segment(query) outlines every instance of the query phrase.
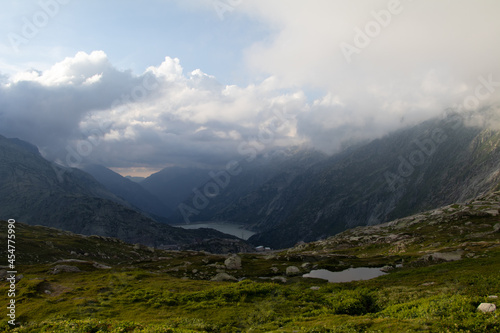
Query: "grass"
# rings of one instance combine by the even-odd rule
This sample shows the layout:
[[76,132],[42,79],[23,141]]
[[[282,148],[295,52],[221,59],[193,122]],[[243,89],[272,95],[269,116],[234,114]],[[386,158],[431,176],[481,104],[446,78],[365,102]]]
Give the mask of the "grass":
[[[500,232],[492,233],[493,227],[499,221],[497,217],[469,217],[465,219],[433,221],[431,217],[424,223],[411,224],[400,230],[393,226],[363,235],[365,229],[351,230],[335,238],[278,253],[242,254],[242,270],[223,269],[224,256],[192,251],[159,251],[117,242],[111,239],[79,236],[47,228],[17,225],[17,270],[24,276],[17,284],[16,311],[18,326],[12,329],[4,319],[0,324],[0,331],[25,332],[500,332],[500,319],[497,312],[486,315],[475,310],[480,303],[487,302],[500,306],[500,300],[489,295],[500,296]],[[339,271],[352,266],[373,266],[394,265],[402,263],[403,267],[397,268],[390,273],[372,280],[333,284],[319,279],[288,277],[286,283],[268,280],[273,276],[284,276],[286,267],[293,265],[306,272],[302,265]],[[451,262],[423,260],[424,255],[434,252],[449,252],[461,250],[464,259]],[[217,282],[209,280],[222,270],[242,280],[238,282]],[[81,272],[51,274],[56,264],[76,266]],[[7,304],[7,283],[3,280],[0,284],[0,304]],[[113,266],[109,269],[95,267],[95,261]],[[55,263],[68,258],[87,261]],[[0,249],[0,256],[6,257],[5,249]],[[0,238],[7,236],[0,229]]]
[[[300,331],[309,332],[373,332],[382,331],[491,332],[500,331],[500,319],[498,315],[477,313],[476,308],[482,302],[500,303],[495,299],[488,299],[488,295],[498,295],[500,291],[500,250],[489,251],[487,257],[439,264],[426,267],[400,269],[393,273],[372,280],[333,284],[314,279],[294,278],[285,283],[260,282],[255,276],[237,283],[183,279],[140,269],[128,270],[120,266],[112,270],[99,270],[76,273],[64,273],[56,275],[41,274],[38,265],[20,268],[26,275],[18,284],[17,309],[18,320],[24,323],[13,332],[233,332],[244,331],[265,332],[269,331],[284,332]],[[7,287],[2,285],[0,295],[6,295]],[[311,286],[320,286],[319,290],[310,290]],[[3,323],[2,330],[10,330]]]

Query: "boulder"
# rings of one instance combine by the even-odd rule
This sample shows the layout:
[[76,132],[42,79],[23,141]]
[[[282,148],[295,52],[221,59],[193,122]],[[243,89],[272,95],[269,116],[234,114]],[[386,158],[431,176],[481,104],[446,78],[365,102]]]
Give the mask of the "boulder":
[[478,306],[477,310],[484,313],[492,313],[496,311],[496,305],[491,303],[482,303]]
[[238,280],[234,277],[226,273],[219,273],[210,280],[212,281],[236,281]]
[[387,273],[394,270],[394,267],[393,266],[385,265],[387,266],[383,266],[380,270],[381,271]]
[[298,267],[294,266],[288,266],[286,269],[286,275],[289,276],[299,275],[301,273]]
[[52,274],[57,274],[65,272],[80,272],[80,270],[79,268],[75,266],[63,265],[56,265],[53,269]]
[[237,255],[233,255],[229,257],[224,261],[224,263],[226,268],[232,270],[237,269],[241,269],[241,258]]
[[279,276],[271,278],[272,281],[278,281],[284,283],[288,282],[287,281],[287,279],[286,278],[281,276]]

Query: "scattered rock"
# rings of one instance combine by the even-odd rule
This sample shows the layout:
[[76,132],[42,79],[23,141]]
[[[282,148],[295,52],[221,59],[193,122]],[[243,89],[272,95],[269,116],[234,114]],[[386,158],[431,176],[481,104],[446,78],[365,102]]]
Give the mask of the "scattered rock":
[[494,295],[491,295],[487,297],[490,299],[498,299],[498,296]]
[[228,269],[234,270],[235,269],[241,269],[241,258],[237,255],[232,255],[224,261],[225,267]]
[[310,287],[310,290],[312,290],[316,291],[320,289],[320,287],[318,286],[314,286]]
[[271,267],[271,271],[274,273],[278,273],[279,269],[278,267],[273,267],[275,266]]
[[485,313],[492,313],[496,311],[496,305],[491,303],[482,303],[478,306],[477,310],[482,312]]
[[75,266],[63,265],[58,265],[54,267],[52,271],[52,274],[57,274],[65,272],[78,272],[82,271],[77,267]]
[[226,273],[219,273],[210,280],[212,281],[236,281],[238,280],[234,277]]
[[286,269],[286,275],[289,276],[299,275],[301,273],[298,267],[294,266],[288,266]]

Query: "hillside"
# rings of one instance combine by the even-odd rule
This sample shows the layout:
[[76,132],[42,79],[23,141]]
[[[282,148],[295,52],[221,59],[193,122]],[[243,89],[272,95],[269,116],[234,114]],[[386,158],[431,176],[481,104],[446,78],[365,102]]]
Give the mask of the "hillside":
[[[396,331],[417,332],[494,332],[500,330],[500,322],[496,313],[482,313],[477,310],[480,303],[499,305],[500,279],[497,273],[500,268],[500,192],[495,192],[463,204],[455,204],[376,226],[356,228],[324,240],[300,245],[282,252],[239,254],[240,268],[235,257],[192,251],[166,251],[127,244],[112,238],[76,235],[49,228],[16,224],[16,237],[19,241],[17,315],[22,324],[17,332],[66,332],[70,330],[148,332],[166,331],[177,332],[231,332],[240,331],[271,332],[392,332]],[[383,267],[388,274],[371,280],[336,283],[328,283],[322,279],[304,278],[302,274],[321,269],[339,271],[351,267]],[[7,285],[1,284],[0,301],[5,302]],[[6,223],[1,221],[0,238],[6,238]],[[6,249],[1,248],[0,255],[6,256]]]
[[155,196],[144,189],[144,187],[133,181],[124,177],[105,167],[104,166],[92,164],[93,165],[85,165],[82,170],[93,176],[96,180],[106,187],[109,191],[136,207],[142,211],[164,218],[171,215],[172,211]]
[[334,156],[298,176],[287,186],[279,191],[279,181],[273,180],[246,197],[261,196],[258,203],[248,205],[245,199],[240,200],[242,207],[234,207],[250,212],[246,219],[252,221],[251,227],[261,232],[249,239],[253,244],[282,248],[289,247],[300,241],[311,241],[324,238],[360,225],[374,225],[455,202],[462,202],[496,188],[500,182],[500,132],[476,127],[464,126],[464,120],[455,115],[442,119],[436,119],[412,128],[399,131],[365,145],[354,147]]
[[[232,240],[236,238],[210,229],[190,230],[174,228],[146,217],[125,201],[110,192],[88,174],[77,169],[65,169],[55,166],[43,158],[35,147],[19,140],[10,140],[0,136],[0,196],[2,200],[0,207],[0,219],[14,219],[31,224],[45,225],[82,234],[115,237],[131,243],[141,243],[149,246],[164,247],[186,244],[197,243],[205,239],[219,238]],[[242,249],[247,245],[242,243]]]

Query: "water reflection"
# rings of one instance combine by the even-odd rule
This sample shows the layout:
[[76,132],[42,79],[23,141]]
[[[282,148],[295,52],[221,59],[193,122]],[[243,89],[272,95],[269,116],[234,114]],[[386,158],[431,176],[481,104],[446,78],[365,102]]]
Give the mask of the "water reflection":
[[361,268],[351,268],[343,271],[337,272],[332,272],[328,270],[323,269],[317,270],[313,270],[309,273],[303,275],[303,277],[318,278],[327,280],[330,282],[349,282],[359,280],[366,280],[381,276],[386,274],[378,268],[360,267]]

